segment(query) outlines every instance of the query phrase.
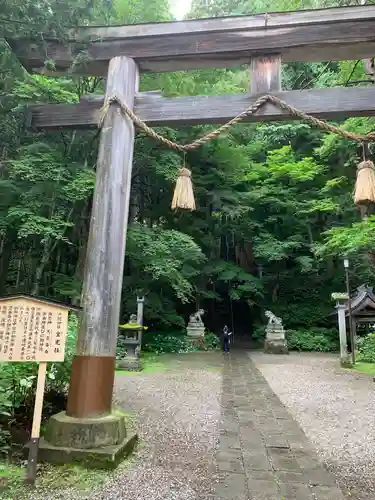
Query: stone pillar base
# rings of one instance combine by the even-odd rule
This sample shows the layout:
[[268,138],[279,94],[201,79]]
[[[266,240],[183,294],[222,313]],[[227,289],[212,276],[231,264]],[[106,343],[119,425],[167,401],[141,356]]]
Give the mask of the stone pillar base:
[[67,416],[64,411],[51,417],[47,427],[46,436],[40,440],[39,449],[39,460],[47,462],[60,464],[76,462],[82,463],[86,466],[97,468],[112,468],[117,466],[121,459],[131,453],[137,441],[137,435],[127,436],[124,416],[110,415],[93,418],[76,418]]
[[186,340],[189,344],[195,348],[203,348],[204,346],[204,336],[200,337],[192,337],[186,336]]
[[353,366],[352,360],[350,356],[348,355],[344,356],[341,356],[340,359],[340,363],[341,367],[346,368],[352,368]]
[[289,354],[289,351],[285,340],[277,340],[279,341],[266,339],[264,345],[264,349],[265,353],[276,354]]
[[117,368],[121,370],[134,371],[142,371],[143,369],[141,359],[134,357],[129,356],[120,360],[117,365]]

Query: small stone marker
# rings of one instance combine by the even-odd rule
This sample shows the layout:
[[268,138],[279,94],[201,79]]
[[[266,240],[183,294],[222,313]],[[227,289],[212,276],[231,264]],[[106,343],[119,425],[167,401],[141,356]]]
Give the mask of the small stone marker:
[[57,303],[23,295],[17,295],[4,298],[0,298],[0,362],[39,362],[38,374],[31,438],[29,446],[29,455],[26,476],[26,482],[31,485],[35,484],[41,420],[47,367],[47,362],[60,362],[64,360],[66,336],[67,332],[69,307]]

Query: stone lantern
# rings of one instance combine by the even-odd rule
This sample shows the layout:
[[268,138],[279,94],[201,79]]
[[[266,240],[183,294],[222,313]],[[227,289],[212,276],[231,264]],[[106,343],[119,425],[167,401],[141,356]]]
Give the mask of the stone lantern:
[[124,345],[126,349],[126,354],[123,359],[120,360],[118,364],[118,368],[131,371],[139,371],[142,369],[140,357],[142,331],[147,328],[138,323],[137,316],[138,315],[132,314],[128,323],[119,326],[122,335],[124,336]]

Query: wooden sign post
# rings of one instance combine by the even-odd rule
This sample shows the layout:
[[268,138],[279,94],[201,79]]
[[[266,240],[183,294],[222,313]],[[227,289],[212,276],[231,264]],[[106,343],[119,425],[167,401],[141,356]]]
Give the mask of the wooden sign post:
[[37,464],[39,445],[40,430],[42,414],[43,403],[45,387],[45,383],[47,368],[47,362],[40,362],[39,364],[36,393],[34,405],[34,409],[32,426],[31,437],[29,445],[29,452],[25,482],[28,484],[34,485],[36,480]]
[[67,332],[69,307],[61,304],[23,295],[0,298],[0,361],[7,362],[39,362],[37,384],[32,427],[26,478],[28,484],[34,485],[36,477],[39,442],[46,374],[48,362],[60,362],[64,360],[66,336]]

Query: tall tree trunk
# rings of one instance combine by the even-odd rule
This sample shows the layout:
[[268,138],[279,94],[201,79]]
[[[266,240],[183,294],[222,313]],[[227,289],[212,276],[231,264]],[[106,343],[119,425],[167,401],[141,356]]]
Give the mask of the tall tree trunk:
[[[87,245],[87,239],[85,240],[81,239],[81,242],[79,247],[79,251],[77,263],[75,270],[74,276],[75,280],[81,283],[82,286],[83,281],[85,261],[86,257]],[[76,306],[80,306],[81,294],[81,288],[78,294],[72,298],[72,304]]]
[[18,291],[20,286],[21,273],[22,261],[21,257],[19,256],[18,255],[17,262],[17,271],[16,284],[16,288],[15,286],[16,291]]
[[5,292],[7,278],[9,266],[11,260],[12,248],[12,244],[11,239],[7,238],[7,234],[3,234],[5,235],[1,238],[0,249],[0,295],[3,295]]
[[49,261],[50,255],[53,249],[51,249],[50,245],[51,241],[49,237],[45,242],[43,246],[43,251],[41,259],[37,267],[35,272],[33,286],[32,285],[31,295],[35,295],[35,296],[39,294],[40,285],[43,273],[44,270]]
[[[82,210],[80,219],[81,223],[78,229],[79,236],[78,237],[78,257],[75,269],[74,275],[74,279],[82,284],[83,283],[84,269],[87,249],[87,245],[89,233],[89,226],[90,222],[89,219],[91,211],[92,202],[91,198],[88,203],[86,203]],[[81,286],[79,292],[76,296],[72,297],[72,304],[76,306],[80,306],[81,296]]]

